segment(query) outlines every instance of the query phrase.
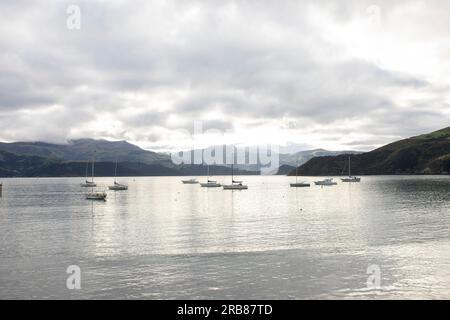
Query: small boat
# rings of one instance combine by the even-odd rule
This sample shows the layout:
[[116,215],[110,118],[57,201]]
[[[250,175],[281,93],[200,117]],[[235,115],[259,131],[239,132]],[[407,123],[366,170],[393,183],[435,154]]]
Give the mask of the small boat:
[[94,182],[88,181],[86,180],[85,182],[80,184],[81,187],[96,187],[96,183]]
[[361,178],[359,177],[350,176],[346,178],[341,178],[341,181],[344,182],[361,182]]
[[108,187],[109,190],[116,191],[128,190],[128,186],[115,182],[114,181],[114,185]]
[[[101,192],[97,191],[94,191],[95,184],[91,185],[92,191],[86,194],[86,199],[89,200],[100,200],[105,201],[107,196],[106,192],[102,191]],[[91,182],[93,183],[94,181],[94,173],[95,157],[93,157],[92,162],[92,178]]]
[[196,180],[198,179],[190,179],[186,180],[182,180],[182,183],[185,184],[196,184],[200,183]]
[[114,185],[108,187],[109,190],[115,191],[119,191],[128,190],[128,186],[121,184],[117,182],[117,169],[118,163],[116,158],[115,168],[115,172]]
[[238,183],[234,181],[233,182],[231,185],[223,185],[223,189],[226,190],[247,190],[248,188],[248,186],[241,183]]
[[86,197],[87,200],[100,200],[105,201],[107,196],[108,195],[104,192],[91,192],[87,194]]
[[361,182],[361,178],[359,177],[351,176],[351,160],[350,155],[348,159],[349,171],[349,176],[345,178],[341,178],[341,181],[344,182],[353,182],[358,183],[356,182]]
[[208,164],[207,171],[207,178],[208,178],[206,183],[200,183],[201,188],[202,187],[209,188],[216,188],[221,187],[221,184],[217,183],[217,181],[209,179],[210,175],[209,174],[209,166]]
[[337,183],[333,181],[333,178],[329,178],[319,181],[314,181],[315,185],[322,186],[328,186],[337,185]]
[[296,181],[295,183],[291,183],[290,186],[290,187],[297,188],[306,187],[310,187],[310,184],[308,183],[302,182],[298,182],[298,162],[297,160],[296,175]]
[[226,190],[247,190],[248,188],[248,186],[243,184],[243,182],[234,180],[234,167],[232,163],[232,184],[230,185],[223,185],[223,189]]
[[209,180],[205,183],[200,183],[201,187],[212,188],[217,188],[223,186],[219,183],[216,183],[218,182],[213,180]]
[[86,167],[85,178],[85,182],[80,184],[81,187],[96,187],[96,183],[92,180],[93,181],[89,181],[87,180],[88,166],[89,162],[86,162]]
[[301,182],[297,183],[297,182],[295,183],[291,183],[290,186],[293,187],[297,188],[302,187],[310,187],[310,184],[308,183]]

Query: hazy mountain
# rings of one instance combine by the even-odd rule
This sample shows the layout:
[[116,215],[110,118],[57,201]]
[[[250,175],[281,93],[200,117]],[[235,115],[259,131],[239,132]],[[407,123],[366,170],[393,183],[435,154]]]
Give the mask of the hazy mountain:
[[[450,127],[434,132],[398,141],[369,152],[351,156],[352,174],[358,175],[385,174],[448,174],[450,171]],[[299,175],[337,175],[348,174],[348,155],[340,155],[332,157],[316,157],[299,167],[298,171]],[[295,175],[295,170],[289,174]]]
[[[362,153],[357,151],[330,151],[322,149],[315,149],[311,150],[302,151],[290,154],[286,153],[275,154],[271,155],[272,160],[278,158],[277,160],[279,164],[279,169],[273,170],[273,174],[287,174],[291,171],[290,168],[294,168],[298,165],[302,165],[314,157],[323,156],[333,156],[341,154],[357,154]],[[238,147],[235,149],[242,153],[245,153],[245,158],[247,163],[252,159],[258,159],[258,151],[254,148],[248,148]],[[260,164],[235,164],[235,168],[250,171],[260,171],[262,167]],[[223,155],[222,161],[225,162],[226,156],[226,146],[213,147],[214,148],[222,149]],[[208,149],[202,149],[188,151],[192,156],[194,152],[199,151],[203,152]],[[228,146],[229,150],[231,150],[232,146]],[[236,157],[238,151],[234,152]],[[230,167],[232,165],[224,165]],[[280,146],[279,149],[283,149]]]
[[342,154],[359,154],[362,152],[354,151],[330,151],[322,149],[316,149],[312,150],[301,151],[293,154],[280,154],[280,165],[288,165],[296,167],[297,165],[301,165],[305,163],[311,159],[315,157],[328,156],[336,156]]

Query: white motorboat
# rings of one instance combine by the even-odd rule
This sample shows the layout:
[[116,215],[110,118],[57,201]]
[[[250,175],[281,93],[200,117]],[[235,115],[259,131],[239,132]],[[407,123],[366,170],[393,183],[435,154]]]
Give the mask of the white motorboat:
[[[232,184],[230,185],[223,185],[223,189],[226,190],[247,190],[248,188],[248,186],[243,184],[243,182],[234,180],[234,167],[232,163]],[[233,158],[234,160],[234,157]]]
[[185,184],[199,184],[198,180],[194,178],[195,179],[182,180],[182,183]]
[[302,182],[298,182],[298,162],[297,160],[296,173],[296,182],[294,183],[292,183],[291,182],[290,187],[297,188],[306,187],[310,187],[310,184],[308,183]]
[[205,183],[200,183],[201,187],[212,188],[217,188],[223,186],[219,183],[216,182],[218,181],[209,180]]
[[115,172],[114,185],[108,187],[109,190],[115,191],[119,191],[128,190],[128,186],[123,184],[118,183],[117,180],[117,169],[118,163],[116,158],[115,168]]
[[328,178],[326,179],[318,181],[314,181],[315,185],[322,186],[330,186],[337,185],[337,183],[333,181],[333,178]]
[[348,159],[349,171],[349,176],[345,178],[341,178],[341,181],[344,182],[353,182],[358,183],[356,182],[361,182],[361,178],[360,177],[356,177],[351,175],[351,160],[350,155]]
[[216,188],[221,187],[221,184],[214,180],[210,180],[209,177],[210,177],[209,172],[209,166],[208,164],[207,171],[207,182],[205,183],[200,183],[201,188],[202,187],[209,188]]

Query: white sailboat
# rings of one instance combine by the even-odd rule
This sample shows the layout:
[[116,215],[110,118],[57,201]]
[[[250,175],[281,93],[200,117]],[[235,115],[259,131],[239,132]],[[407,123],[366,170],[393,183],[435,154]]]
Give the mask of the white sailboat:
[[296,173],[296,179],[295,183],[291,183],[290,186],[293,187],[297,188],[302,187],[310,187],[310,184],[308,183],[302,182],[298,182],[298,162],[297,160]]
[[345,178],[341,178],[341,181],[344,182],[360,182],[361,180],[361,178],[360,177],[356,177],[351,175],[351,157],[349,156],[348,160],[349,172],[349,176]]
[[217,183],[217,181],[208,179],[210,178],[209,164],[207,167],[207,182],[205,183],[200,183],[201,187],[210,188],[216,188],[221,187],[221,184]]
[[85,178],[85,182],[80,184],[81,187],[96,187],[96,184],[92,181],[88,181],[87,177],[88,173],[88,167],[89,163],[90,162],[86,161],[86,165]]
[[[95,184],[93,184],[91,187],[91,192],[87,193],[86,198],[88,200],[100,200],[105,201],[107,196],[106,192],[102,191],[94,191]],[[95,157],[93,157],[92,162],[92,183],[94,183],[94,178]]]
[[[248,186],[243,184],[243,182],[234,180],[234,166],[232,163],[232,184],[230,185],[223,185],[223,189],[226,190],[247,190],[248,188]],[[234,161],[234,158],[233,159]]]
[[115,172],[114,185],[108,187],[109,190],[118,191],[128,190],[128,186],[123,184],[121,184],[117,182],[117,172],[118,162],[116,158],[115,168]]

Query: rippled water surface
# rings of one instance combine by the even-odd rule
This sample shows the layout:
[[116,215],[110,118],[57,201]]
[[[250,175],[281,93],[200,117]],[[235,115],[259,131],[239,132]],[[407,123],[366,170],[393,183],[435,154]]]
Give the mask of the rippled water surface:
[[[340,184],[333,187],[289,188],[292,178],[252,176],[244,178],[249,187],[248,191],[225,191],[221,189],[203,189],[196,185],[183,185],[178,177],[122,178],[131,188],[124,192],[109,192],[106,203],[85,201],[79,179],[68,178],[46,179],[3,179],[3,193],[0,201],[0,298],[81,298],[214,299],[253,299],[410,298],[450,298],[450,179],[446,177],[364,177],[360,184]],[[81,290],[68,290],[66,286],[68,265],[78,265],[81,269]],[[367,289],[368,268],[375,265],[380,270],[381,290]],[[112,179],[100,178],[97,182],[106,186]],[[220,181],[228,181],[229,177],[215,177]]]

